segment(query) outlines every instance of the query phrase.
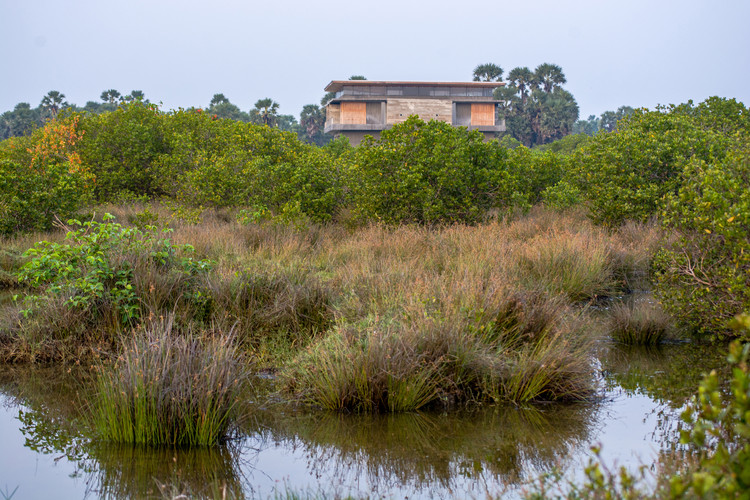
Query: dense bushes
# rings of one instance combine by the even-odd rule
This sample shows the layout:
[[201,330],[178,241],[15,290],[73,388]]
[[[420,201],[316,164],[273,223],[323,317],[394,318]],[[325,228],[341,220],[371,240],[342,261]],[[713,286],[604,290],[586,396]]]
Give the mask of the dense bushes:
[[750,154],[750,115],[744,105],[733,100],[713,97],[696,106],[691,102],[654,111],[640,110],[619,122],[614,132],[598,134],[572,155],[570,175],[544,193],[545,200],[552,206],[564,207],[581,195],[586,201],[592,219],[601,224],[617,226],[628,220],[644,221],[650,218],[659,218],[668,230],[677,233],[677,239],[666,245],[654,261],[658,296],[668,312],[685,325],[703,334],[733,334],[727,327],[728,320],[750,306],[749,216]]
[[704,333],[730,333],[727,322],[737,314],[750,309],[750,189],[750,140],[746,137],[737,138],[738,143],[722,160],[709,163],[695,158],[686,166],[682,175],[682,185],[675,195],[668,197],[664,217],[665,223],[679,230],[682,237],[672,246],[665,249],[659,254],[656,264],[658,274],[656,291],[670,313],[688,325]]
[[[298,221],[327,222],[342,214],[353,222],[383,221],[389,223],[412,222],[434,224],[483,221],[492,210],[518,206],[525,209],[540,200],[542,191],[561,180],[565,162],[554,153],[534,153],[525,148],[507,149],[495,142],[485,143],[481,134],[440,122],[424,122],[414,116],[353,150],[338,140],[331,147],[319,148],[301,143],[294,135],[268,127],[220,119],[199,110],[180,110],[164,114],[152,105],[137,102],[120,105],[116,111],[93,116],[77,114],[52,122],[29,138],[6,140],[0,149],[3,172],[4,199],[0,205],[5,232],[48,228],[54,215],[65,218],[89,201],[108,202],[138,198],[167,197],[189,207],[242,208],[285,222]],[[67,139],[64,151],[54,151],[54,160],[45,162],[44,179],[25,170],[32,160],[27,151],[43,148],[48,141],[43,136],[58,136],[65,126],[76,132]],[[44,187],[34,192],[49,199],[47,204],[38,198],[18,196],[24,185]],[[9,222],[24,219],[15,214],[25,210],[30,213],[25,224]]]
[[77,152],[83,133],[79,125],[79,116],[72,116],[49,124],[45,128],[36,130],[30,137],[12,138],[0,143],[0,234],[11,234],[21,231],[44,230],[51,228],[55,216],[65,219],[89,201],[94,182],[94,177]]
[[609,225],[618,225],[629,219],[644,221],[658,213],[664,196],[677,190],[679,186],[679,178],[684,164],[693,158],[709,161],[722,157],[730,142],[723,136],[703,127],[693,119],[673,110],[660,109],[655,111],[639,110],[619,122],[617,130],[611,133],[599,133],[573,154],[571,164],[573,177],[576,183],[587,195],[592,219],[598,223]]
[[74,343],[85,343],[87,338],[118,331],[123,327],[134,325],[144,317],[158,315],[175,307],[178,301],[192,300],[198,292],[194,277],[211,267],[208,261],[194,259],[189,255],[193,249],[186,245],[173,245],[170,239],[153,231],[143,232],[133,227],[127,228],[113,222],[105,214],[104,223],[71,221],[80,228],[69,231],[64,244],[41,241],[24,254],[29,259],[18,272],[19,282],[29,287],[19,312],[25,320],[14,325],[20,335],[31,341],[50,339],[64,340],[72,338]]
[[181,110],[164,117],[170,153],[160,158],[159,165],[169,185],[164,185],[164,192],[190,206],[233,207],[263,209],[274,215],[281,215],[287,220],[302,216],[319,223],[330,220],[340,202],[341,192],[337,162],[325,150],[301,143],[294,134],[265,127],[228,120],[217,120],[205,113]]
[[81,159],[91,170],[97,178],[94,192],[98,201],[109,201],[125,193],[153,197],[164,193],[163,186],[166,180],[158,168],[158,158],[168,152],[163,124],[163,116],[155,105],[135,102],[119,106],[115,111],[98,115],[87,115],[82,121],[82,128],[85,133],[80,146]]
[[504,168],[508,155],[507,150],[484,144],[480,132],[470,132],[464,128],[455,128],[444,122],[432,121],[426,123],[415,117],[410,117],[406,122],[383,132],[379,140],[365,140],[356,153],[348,175],[348,184],[351,191],[352,205],[357,217],[393,223],[404,222],[434,223],[441,222],[474,222],[481,219],[489,208],[497,204],[498,188],[504,187],[507,172]]

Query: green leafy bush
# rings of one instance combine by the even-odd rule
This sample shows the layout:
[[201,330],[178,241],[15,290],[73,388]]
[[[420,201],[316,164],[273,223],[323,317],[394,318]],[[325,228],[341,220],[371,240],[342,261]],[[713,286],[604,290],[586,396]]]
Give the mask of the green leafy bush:
[[[688,428],[681,432],[681,443],[695,447],[700,455],[700,466],[697,470],[673,477],[670,482],[672,496],[679,498],[693,494],[703,498],[739,498],[750,490],[750,372],[748,368],[748,357],[750,353],[750,344],[735,342],[730,346],[728,361],[733,367],[733,374],[730,386],[731,396],[727,404],[723,404],[717,375],[715,371],[706,376],[700,386],[699,392],[682,416]],[[746,336],[750,331],[750,322],[746,315],[738,317],[737,322]]]
[[703,333],[716,334],[732,334],[727,322],[737,314],[750,308],[750,172],[750,140],[744,136],[737,138],[737,146],[730,150],[723,160],[710,162],[695,159],[686,166],[682,175],[682,185],[677,193],[668,198],[664,215],[665,223],[680,230],[681,237],[674,246],[663,250],[656,260],[657,277],[656,292],[668,311],[677,319]]
[[645,221],[659,212],[663,196],[678,191],[680,178],[684,164],[693,158],[710,162],[721,159],[730,143],[726,137],[703,126],[696,120],[687,115],[672,108],[660,108],[655,111],[639,110],[619,121],[616,132],[598,134],[573,154],[571,165],[571,174],[577,185],[587,195],[592,218],[595,222],[607,225],[618,225],[628,219]]
[[545,205],[559,210],[569,208],[578,204],[582,201],[582,194],[580,189],[574,184],[564,179],[555,184],[547,187],[541,194],[541,198]]
[[511,151],[507,165],[502,166],[511,173],[511,177],[514,181],[514,191],[517,200],[521,199],[529,207],[543,200],[546,190],[562,181],[565,172],[567,168],[567,161],[565,157],[550,151],[538,152],[522,146]]
[[405,122],[383,131],[379,140],[365,139],[354,155],[347,179],[355,218],[390,223],[413,222],[421,223],[474,222],[481,220],[487,210],[499,203],[499,193],[513,193],[511,174],[503,168],[507,161],[509,151],[494,144],[485,144],[481,133],[453,127],[449,124],[437,121],[425,122],[412,115]]
[[264,207],[273,215],[285,219],[306,218],[318,222],[330,221],[341,200],[341,191],[337,163],[333,153],[301,143],[295,135],[267,127],[225,120],[214,120],[205,114],[194,111],[179,111],[165,118],[170,153],[160,159],[160,169],[173,179],[178,179],[174,186],[165,188],[170,194],[186,204],[217,207]]
[[51,228],[56,217],[65,219],[90,201],[95,178],[83,164],[76,150],[82,135],[79,125],[80,116],[73,115],[68,117],[48,123],[46,127],[37,130],[29,137],[7,139],[0,148],[0,234],[11,234],[22,231],[45,230]]
[[74,220],[69,222],[80,229],[68,233],[65,239],[71,243],[59,244],[41,240],[23,255],[31,259],[19,270],[19,281],[27,285],[35,292],[26,297],[25,302],[30,306],[22,312],[28,317],[44,306],[45,299],[61,299],[70,308],[87,311],[90,318],[94,318],[110,308],[116,311],[123,324],[132,323],[141,316],[142,297],[137,294],[135,270],[144,257],[148,260],[147,266],[175,271],[186,276],[191,276],[209,269],[210,263],[187,256],[193,249],[188,245],[173,245],[167,237],[159,238],[154,232],[143,232],[133,227],[127,228],[110,221],[114,218],[107,214],[102,223],[93,221],[84,223]]
[[99,201],[110,201],[124,192],[136,195],[158,196],[164,193],[163,186],[165,182],[174,182],[174,178],[165,179],[159,167],[158,158],[168,152],[163,127],[164,118],[155,105],[136,102],[120,105],[115,111],[98,115],[87,116],[82,122],[82,127],[85,133],[80,145],[80,153],[83,163],[89,167],[96,177],[95,195]]

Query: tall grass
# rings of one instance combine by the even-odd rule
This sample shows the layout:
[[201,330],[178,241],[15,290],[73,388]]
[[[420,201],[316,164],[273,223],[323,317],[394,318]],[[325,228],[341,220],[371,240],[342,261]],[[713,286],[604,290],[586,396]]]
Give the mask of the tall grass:
[[[445,405],[469,401],[504,401],[525,402],[543,400],[580,400],[591,394],[590,340],[584,332],[571,330],[572,320],[564,318],[569,312],[561,302],[549,298],[552,306],[533,308],[515,304],[516,318],[510,319],[507,304],[501,304],[485,318],[473,319],[466,317],[422,317],[406,316],[368,319],[355,325],[341,326],[325,338],[311,345],[281,373],[284,389],[307,403],[333,410],[398,412],[413,410],[432,405]],[[551,313],[546,308],[554,308],[554,314],[543,319],[537,316]]]
[[[458,225],[432,228],[405,225],[396,227],[368,226],[349,232],[341,226],[311,226],[303,230],[276,224],[239,224],[230,213],[204,212],[200,223],[179,222],[158,206],[143,216],[132,206],[118,215],[128,220],[166,219],[173,228],[172,243],[194,245],[196,257],[212,259],[212,270],[193,276],[178,275],[128,256],[142,321],[173,315],[181,328],[234,330],[239,345],[266,368],[280,369],[287,392],[307,402],[332,408],[380,411],[395,411],[455,401],[496,400],[580,399],[590,391],[590,333],[578,326],[580,304],[630,288],[627,277],[647,274],[650,255],[637,241],[657,242],[657,231],[646,225],[628,226],[620,235],[593,226],[582,213],[537,209],[519,218],[469,226]],[[31,318],[20,318],[18,308],[1,307],[0,330],[6,332],[4,355],[14,347],[23,359],[23,339],[36,339],[51,359],[59,359],[63,351],[48,325],[65,320],[62,330],[73,329],[73,340],[106,351],[118,348],[119,330],[106,322],[107,311],[78,318],[51,305]]]
[[553,293],[564,293],[571,301],[580,301],[608,295],[614,288],[613,270],[610,264],[611,258],[611,246],[606,235],[587,233],[572,233],[559,228],[539,235],[531,239],[519,250],[518,261],[518,271],[521,281],[529,286],[539,286]]
[[229,337],[193,338],[173,330],[173,318],[156,321],[123,343],[123,351],[113,367],[101,366],[97,385],[97,394],[92,417],[94,427],[102,439],[115,442],[151,445],[191,446],[207,446],[216,444],[226,438],[232,424],[243,378],[243,367]]
[[636,300],[614,304],[610,312],[609,320],[611,335],[618,342],[630,345],[657,345],[667,338],[673,327],[671,318],[664,312],[659,304],[650,300]]

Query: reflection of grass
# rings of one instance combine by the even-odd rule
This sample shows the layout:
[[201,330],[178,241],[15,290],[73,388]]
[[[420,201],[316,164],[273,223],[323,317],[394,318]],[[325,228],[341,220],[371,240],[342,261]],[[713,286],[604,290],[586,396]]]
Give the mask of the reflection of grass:
[[482,410],[466,410],[447,414],[413,413],[375,415],[350,415],[332,412],[284,417],[274,410],[259,416],[261,426],[268,429],[274,439],[287,440],[297,446],[301,444],[308,450],[308,466],[316,472],[331,474],[342,482],[353,475],[366,474],[373,485],[403,484],[418,488],[428,488],[435,483],[450,488],[463,477],[500,479],[506,482],[515,482],[540,469],[547,469],[564,460],[572,451],[586,443],[595,417],[595,409],[587,405],[557,405],[541,408],[495,407]]
[[179,498],[178,494],[185,494],[187,498],[244,498],[243,483],[240,473],[240,463],[241,449],[230,445],[208,448],[175,449],[167,448],[147,448],[125,445],[98,444],[91,448],[90,454],[98,462],[98,471],[94,473],[89,481],[91,492],[102,498]]
[[1,494],[4,500],[8,500],[12,499],[18,490],[19,486],[15,486],[17,487],[11,491],[10,491],[8,486],[6,484],[5,490],[0,490],[0,496]]
[[[20,415],[27,447],[40,453],[59,455],[64,454],[76,465],[77,473],[85,476],[91,496],[98,498],[160,498],[163,494],[159,485],[164,485],[169,492],[173,485],[193,498],[243,498],[243,483],[240,473],[241,449],[231,443],[219,446],[195,448],[143,447],[128,445],[117,445],[107,442],[93,441],[86,436],[85,415],[82,411],[81,402],[90,399],[94,382],[85,370],[73,369],[69,372],[58,367],[19,367],[3,366],[0,370],[0,391],[24,408]],[[218,494],[226,490],[226,497]]]

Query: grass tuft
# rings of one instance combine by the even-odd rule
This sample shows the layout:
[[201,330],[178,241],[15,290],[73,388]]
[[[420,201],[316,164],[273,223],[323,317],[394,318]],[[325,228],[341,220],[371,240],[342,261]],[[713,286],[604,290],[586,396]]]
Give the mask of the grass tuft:
[[101,439],[115,442],[150,445],[191,446],[208,446],[217,444],[227,437],[233,420],[243,377],[243,369],[230,337],[192,338],[186,334],[180,334],[173,329],[173,318],[155,321],[142,331],[134,332],[134,337],[124,342],[122,353],[113,367],[101,366],[97,384],[97,396],[93,409],[93,424]]
[[[520,305],[510,318],[507,305],[501,312],[504,320],[479,327],[464,318],[431,317],[427,315],[389,318],[370,318],[356,325],[339,326],[326,337],[312,344],[283,370],[280,377],[285,391],[296,396],[305,403],[333,410],[389,412],[408,411],[430,406],[473,401],[501,401],[526,402],[544,400],[581,400],[591,393],[590,343],[584,331],[576,330],[577,321],[563,316],[570,313],[559,303],[550,298],[550,304],[541,305],[542,299],[537,298],[524,314]],[[545,317],[553,308],[555,312],[554,321]]]
[[640,300],[615,304],[610,310],[610,328],[612,337],[618,342],[630,345],[656,345],[662,342],[668,335],[672,327],[672,320],[662,309],[658,303],[648,300]]
[[610,266],[611,254],[610,243],[604,235],[585,232],[574,233],[556,230],[538,235],[521,248],[518,260],[518,271],[522,283],[533,288],[540,287],[554,294],[564,293],[573,302],[609,295],[615,285],[613,273]]

